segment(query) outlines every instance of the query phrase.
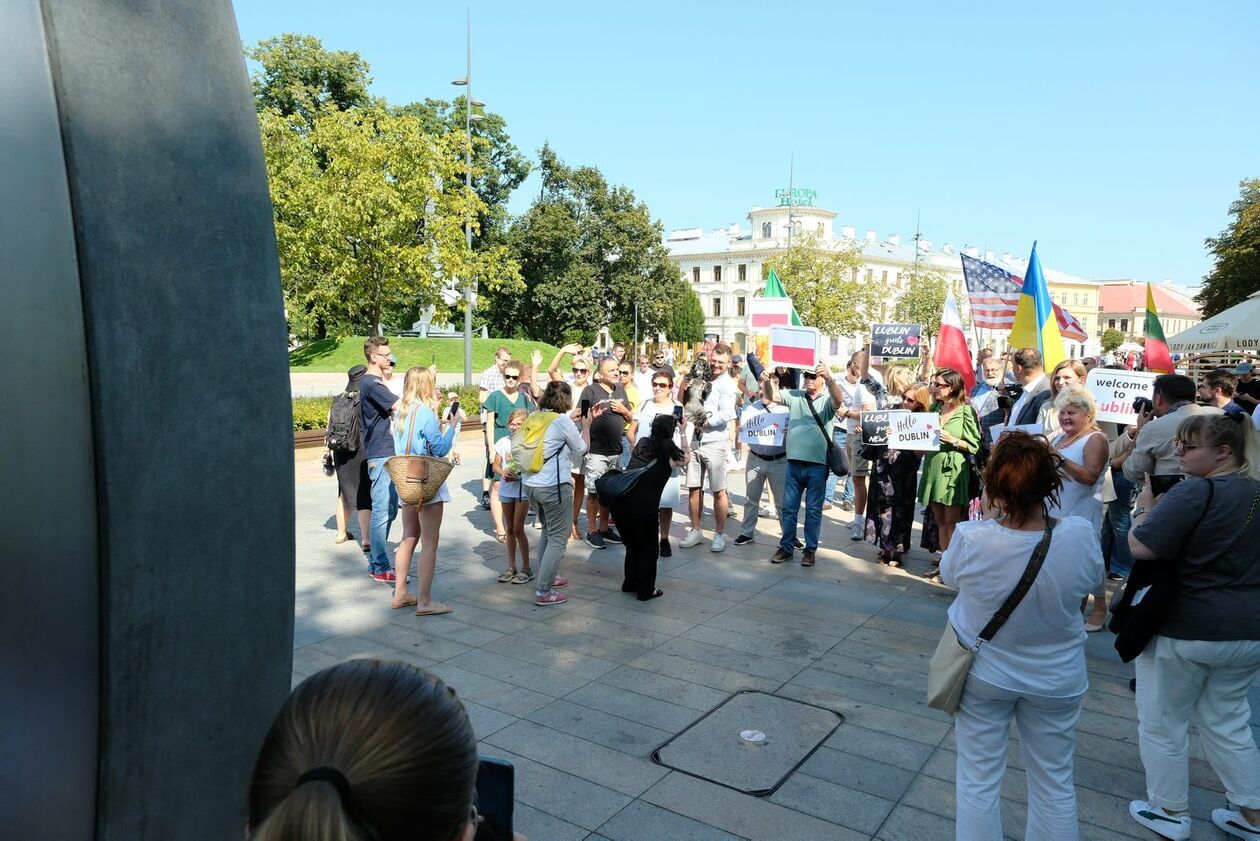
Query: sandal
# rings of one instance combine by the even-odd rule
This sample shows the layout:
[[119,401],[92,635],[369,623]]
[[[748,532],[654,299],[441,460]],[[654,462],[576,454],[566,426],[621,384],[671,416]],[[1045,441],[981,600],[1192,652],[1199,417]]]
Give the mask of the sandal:
[[433,616],[453,613],[453,608],[440,602],[435,601],[425,608],[416,610],[416,616]]
[[496,532],[496,539],[500,544],[504,544],[506,542],[507,534],[506,532]]
[[652,594],[645,596],[640,595],[636,597],[640,601],[645,601],[659,597],[664,595],[663,590],[658,588],[654,590]]
[[391,600],[391,609],[399,609],[413,606],[417,604],[417,600],[414,595],[408,594],[405,600],[401,603],[396,603]]
[[336,537],[334,542],[337,544],[341,544],[349,541],[353,539],[353,535],[347,532],[340,534]]
[[514,568],[510,568],[499,575],[497,579],[498,583],[511,583],[518,573]]
[[535,579],[535,574],[530,569],[524,569],[515,574],[511,580],[511,583],[516,584],[525,584]]
[[895,557],[891,557],[886,561],[887,565],[891,568],[901,568],[901,562],[900,558]]

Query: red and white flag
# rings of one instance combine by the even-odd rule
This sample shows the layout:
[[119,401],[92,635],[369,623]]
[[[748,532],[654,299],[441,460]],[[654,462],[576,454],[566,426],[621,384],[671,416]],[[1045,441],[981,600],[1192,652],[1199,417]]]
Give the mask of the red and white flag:
[[975,386],[975,373],[963,331],[961,320],[952,289],[947,294],[941,321],[940,331],[933,357],[933,364],[938,368],[950,368],[959,372],[963,378],[968,393]]
[[816,328],[776,325],[769,329],[769,362],[771,366],[784,366],[812,370],[817,366],[819,359],[819,332]]
[[753,297],[750,302],[750,326],[754,332],[767,330],[773,325],[790,325],[793,309],[791,298],[775,298]]

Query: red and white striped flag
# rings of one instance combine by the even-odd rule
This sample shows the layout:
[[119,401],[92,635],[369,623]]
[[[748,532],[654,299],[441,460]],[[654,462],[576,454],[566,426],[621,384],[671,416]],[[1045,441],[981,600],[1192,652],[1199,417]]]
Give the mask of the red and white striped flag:
[[960,316],[952,290],[947,295],[941,320],[940,331],[933,357],[933,364],[938,368],[950,368],[960,372],[969,393],[975,384],[975,373],[963,330]]
[[[1023,282],[1022,278],[1013,275],[996,265],[962,254],[962,264],[967,287],[972,320],[976,327],[1004,330],[1012,329]],[[1053,308],[1059,328],[1060,335],[1064,338],[1080,342],[1087,341],[1088,335],[1079,322],[1071,313],[1054,303]]]

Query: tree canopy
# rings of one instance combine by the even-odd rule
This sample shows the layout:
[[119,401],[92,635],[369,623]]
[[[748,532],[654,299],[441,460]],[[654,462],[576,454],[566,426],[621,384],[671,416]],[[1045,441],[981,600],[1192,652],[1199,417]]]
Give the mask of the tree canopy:
[[314,122],[316,114],[328,106],[341,110],[367,105],[369,101],[370,67],[357,52],[326,50],[320,39],[307,35],[286,33],[278,37],[261,41],[254,47],[245,47],[245,56],[261,65],[251,78],[256,105],[260,112],[270,110],[284,117],[299,115],[308,125]]
[[689,343],[703,342],[705,318],[699,297],[693,289],[687,287],[682,298],[671,311],[669,322],[666,329],[666,333],[670,341]]
[[1119,330],[1114,328],[1109,328],[1103,332],[1100,338],[1100,345],[1104,352],[1111,352],[1115,350],[1126,341],[1125,334]]
[[1214,315],[1247,299],[1249,295],[1260,289],[1260,179],[1247,179],[1240,182],[1240,196],[1230,207],[1230,214],[1235,218],[1218,237],[1205,239],[1205,244],[1215,259],[1215,264],[1195,299],[1199,303],[1204,318]]
[[816,328],[825,334],[840,335],[864,332],[880,310],[880,306],[887,296],[886,289],[859,276],[864,262],[858,248],[833,249],[824,247],[816,236],[806,233],[794,239],[792,249],[768,260],[766,265],[767,275],[771,268],[776,272],[804,324]]
[[610,185],[596,167],[568,167],[548,145],[540,151],[541,194],[508,231],[507,240],[526,284],[524,295],[502,289],[486,296],[487,317],[498,335],[528,337],[557,344],[573,341],[590,342],[606,323],[616,338],[629,339],[633,331],[634,307],[637,302],[641,336],[666,328],[670,311],[686,288],[663,244],[663,227],[651,219],[648,208],[626,186]]
[[939,267],[917,264],[901,276],[907,283],[906,289],[894,306],[894,318],[898,323],[921,324],[926,337],[936,337],[940,331],[940,323],[949,286],[949,282],[945,274]]

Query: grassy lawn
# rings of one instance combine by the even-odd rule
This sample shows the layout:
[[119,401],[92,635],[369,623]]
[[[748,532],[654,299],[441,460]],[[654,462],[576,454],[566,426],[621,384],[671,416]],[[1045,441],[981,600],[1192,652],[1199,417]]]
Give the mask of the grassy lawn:
[[[290,354],[291,371],[300,372],[327,373],[334,372],[343,373],[353,366],[364,363],[363,346],[366,337],[358,336],[339,339],[325,339],[302,346]],[[440,373],[463,372],[464,344],[462,339],[438,339],[411,337],[390,337],[390,347],[398,358],[400,373],[413,366],[436,364]],[[480,372],[492,364],[495,350],[502,345],[508,346],[515,358],[528,361],[532,350],[539,349],[543,354],[542,367],[544,371],[558,348],[539,342],[473,338],[473,360],[474,382],[479,378]]]

